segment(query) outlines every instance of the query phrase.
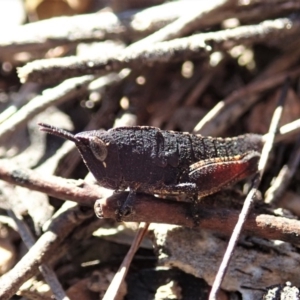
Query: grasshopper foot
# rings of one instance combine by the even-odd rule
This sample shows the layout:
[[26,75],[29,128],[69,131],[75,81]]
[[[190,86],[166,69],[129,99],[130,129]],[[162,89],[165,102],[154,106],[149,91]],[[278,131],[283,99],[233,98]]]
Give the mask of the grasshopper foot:
[[133,210],[134,204],[136,197],[136,191],[131,190],[125,201],[121,206],[116,212],[116,218],[117,222],[122,222],[123,218],[132,214],[133,214]]
[[199,225],[200,217],[199,211],[198,204],[200,200],[198,200],[198,194],[195,194],[190,197],[192,203],[191,205],[191,209],[190,213],[194,222],[194,226],[197,227]]

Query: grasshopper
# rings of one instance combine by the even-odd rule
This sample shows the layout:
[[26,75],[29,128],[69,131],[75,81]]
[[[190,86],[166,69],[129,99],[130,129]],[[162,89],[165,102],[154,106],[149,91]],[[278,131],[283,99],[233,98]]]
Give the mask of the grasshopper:
[[41,130],[60,137],[73,141],[76,145],[87,167],[101,186],[117,191],[129,188],[129,196],[117,213],[117,220],[130,213],[132,209],[136,192],[140,192],[163,195],[174,195],[182,193],[193,199],[214,193],[243,179],[255,173],[263,144],[262,137],[253,133],[230,138],[223,138],[205,137],[198,134],[161,130],[155,127],[145,126],[121,127],[108,130],[98,130],[82,132],[75,135],[53,126],[41,123]]

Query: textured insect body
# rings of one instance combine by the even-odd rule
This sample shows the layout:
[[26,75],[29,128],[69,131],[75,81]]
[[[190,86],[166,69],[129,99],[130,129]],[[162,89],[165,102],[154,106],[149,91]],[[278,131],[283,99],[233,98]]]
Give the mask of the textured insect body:
[[[100,185],[113,190],[122,190],[129,187],[131,192],[128,202],[132,201],[135,192],[141,192],[161,194],[173,194],[184,193],[190,196],[203,196],[208,195],[249,176],[256,172],[261,149],[263,145],[261,135],[248,134],[232,138],[212,138],[193,134],[169,131],[164,131],[154,127],[141,126],[129,127],[120,127],[106,131],[102,130],[84,132],[73,135],[60,129],[41,123],[42,130],[65,138],[74,141],[85,163]],[[120,210],[120,215],[124,214],[127,209]]]

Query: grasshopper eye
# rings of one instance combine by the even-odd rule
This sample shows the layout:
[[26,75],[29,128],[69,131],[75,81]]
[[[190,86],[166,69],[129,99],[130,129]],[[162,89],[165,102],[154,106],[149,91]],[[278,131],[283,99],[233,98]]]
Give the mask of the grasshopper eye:
[[89,144],[92,151],[94,155],[98,160],[103,161],[106,159],[108,153],[106,144],[99,138],[95,136],[93,136],[89,138]]

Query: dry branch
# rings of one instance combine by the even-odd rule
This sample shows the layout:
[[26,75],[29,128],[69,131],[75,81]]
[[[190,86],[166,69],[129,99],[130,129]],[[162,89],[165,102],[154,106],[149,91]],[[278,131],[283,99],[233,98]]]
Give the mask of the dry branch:
[[286,71],[276,75],[270,75],[266,78],[258,79],[244,87],[241,88],[235,91],[222,101],[218,102],[216,106],[207,113],[195,127],[195,131],[204,135],[218,136],[237,120],[246,110],[258,100],[258,94],[282,84],[286,78],[297,78],[300,74],[300,68],[289,71]]
[[[43,178],[36,172],[29,170],[22,170],[19,168],[14,168],[7,162],[1,161],[0,168],[0,179],[15,184],[35,190],[43,192],[60,199],[66,199],[74,201],[82,205],[92,207],[97,199],[100,199],[97,205],[101,203],[102,215],[99,212],[99,206],[96,210],[99,216],[106,218],[111,218],[115,219],[115,213],[119,206],[120,202],[125,201],[128,194],[126,193],[117,194],[107,199],[102,196],[101,188],[95,184],[95,185],[82,181],[69,180],[53,176],[44,176]],[[136,213],[124,219],[125,221],[129,221],[153,223],[164,223],[175,224],[194,228],[195,224],[192,218],[188,218],[190,207],[189,203],[166,200],[160,199],[150,195],[138,194],[137,200],[135,205]],[[246,233],[260,236],[272,239],[278,239],[295,243],[298,232],[297,225],[300,229],[300,224],[298,221],[266,215],[252,215],[245,226]],[[219,231],[229,236],[238,215],[238,211],[209,209],[200,206],[200,212],[201,219],[198,227]]]
[[[92,14],[80,15],[69,17],[59,17],[28,24],[18,27],[6,34],[1,35],[0,40],[0,57],[11,57],[12,54],[25,51],[44,51],[60,45],[73,45],[82,42],[86,42],[101,41],[111,39],[135,40],[155,31],[178,18],[184,11],[188,14],[196,8],[188,5],[181,3],[168,3],[152,8],[142,10],[122,12],[118,15],[111,12],[100,12]],[[200,3],[197,6],[201,7]]]
[[39,266],[44,262],[48,261],[55,253],[64,239],[71,233],[74,228],[93,215],[92,211],[87,209],[83,210],[76,205],[73,209],[69,209],[58,217],[53,220],[47,232],[44,233],[31,248],[29,252],[22,257],[22,258],[12,270],[8,272],[0,278],[0,298],[4,300],[9,299],[16,293],[20,286],[37,272]]
[[0,131],[0,141],[4,140],[14,131],[18,130],[23,126],[36,115],[52,105],[58,105],[71,99],[78,95],[83,94],[87,92],[87,85],[95,78],[92,76],[83,76],[78,78],[72,78],[51,89],[45,90],[42,95],[38,96],[34,98],[27,104],[23,106],[14,114],[10,118],[6,120],[1,124]]
[[[73,45],[82,42],[90,42],[116,38],[126,40],[135,40],[147,35],[174,21],[178,18],[184,15],[191,16],[197,9],[202,16],[191,23],[193,24],[185,27],[184,22],[185,17],[176,24],[178,24],[174,32],[183,32],[183,34],[187,34],[193,31],[217,24],[228,18],[236,18],[243,22],[259,21],[278,16],[282,14],[291,13],[299,9],[300,5],[297,1],[276,1],[276,4],[262,1],[253,5],[248,5],[246,13],[244,7],[232,4],[233,1],[227,1],[224,6],[221,5],[222,12],[220,14],[218,8],[209,12],[207,6],[200,2],[177,2],[168,3],[140,11],[132,11],[124,12],[118,15],[110,12],[105,12],[69,17],[64,17],[54,18],[29,24],[23,25],[6,35],[2,35],[0,42],[0,56],[4,59],[10,59],[12,54],[25,51],[44,51],[57,46],[64,45]],[[208,3],[213,6],[219,4],[218,1],[212,2]]]
[[133,45],[122,51],[119,55],[112,57],[101,57],[89,58],[71,57],[41,60],[34,61],[19,69],[18,73],[22,82],[30,81],[48,83],[59,80],[63,80],[67,78],[81,76],[85,74],[94,74],[103,75],[113,71],[118,71],[124,68],[133,68],[140,66],[156,63],[163,63],[181,61],[196,58],[207,57],[212,51],[225,50],[246,41],[250,44],[256,42],[269,40],[293,34],[299,30],[300,26],[300,20],[287,18],[269,21],[265,21],[257,25],[242,26],[237,28],[216,32],[197,34],[189,37],[172,40],[168,42],[161,42],[153,45],[143,44],[139,47],[133,47]]
[[[51,289],[55,297],[58,299],[70,300],[66,295],[59,281],[58,280],[56,275],[52,268],[46,263],[42,263],[39,267],[40,272],[42,273],[45,280],[47,282]],[[28,226],[20,214],[17,213],[14,209],[15,208],[11,208],[11,210],[8,210],[8,214],[16,223],[18,227],[18,231],[20,234],[27,248],[29,249],[34,246],[34,245],[36,241],[33,235]]]
[[[161,199],[145,194],[138,194],[138,198],[135,204],[135,214],[125,217],[123,221],[130,222],[165,223],[183,226],[193,228],[207,229],[230,236],[239,216],[240,211],[231,209],[218,209],[209,207],[207,203],[205,205],[200,203],[198,208],[199,214],[199,224],[196,225],[190,214],[191,204],[184,202],[179,202]],[[244,227],[244,234],[256,236],[269,239],[280,240],[296,244],[300,243],[297,237],[300,232],[300,221],[271,215],[256,213],[254,212],[249,215]],[[123,193],[118,195],[114,195],[106,199],[97,200],[95,206],[95,210],[98,217],[111,218],[115,218],[115,212],[118,208],[120,203],[126,200],[128,193]],[[222,198],[216,201],[222,202]]]
[[100,187],[81,180],[78,181],[54,176],[45,176],[37,172],[27,169],[23,169],[17,166],[14,166],[8,161],[1,160],[0,165],[0,178],[7,182],[45,193],[59,199],[76,201],[79,204],[92,207],[97,199],[102,195]]

